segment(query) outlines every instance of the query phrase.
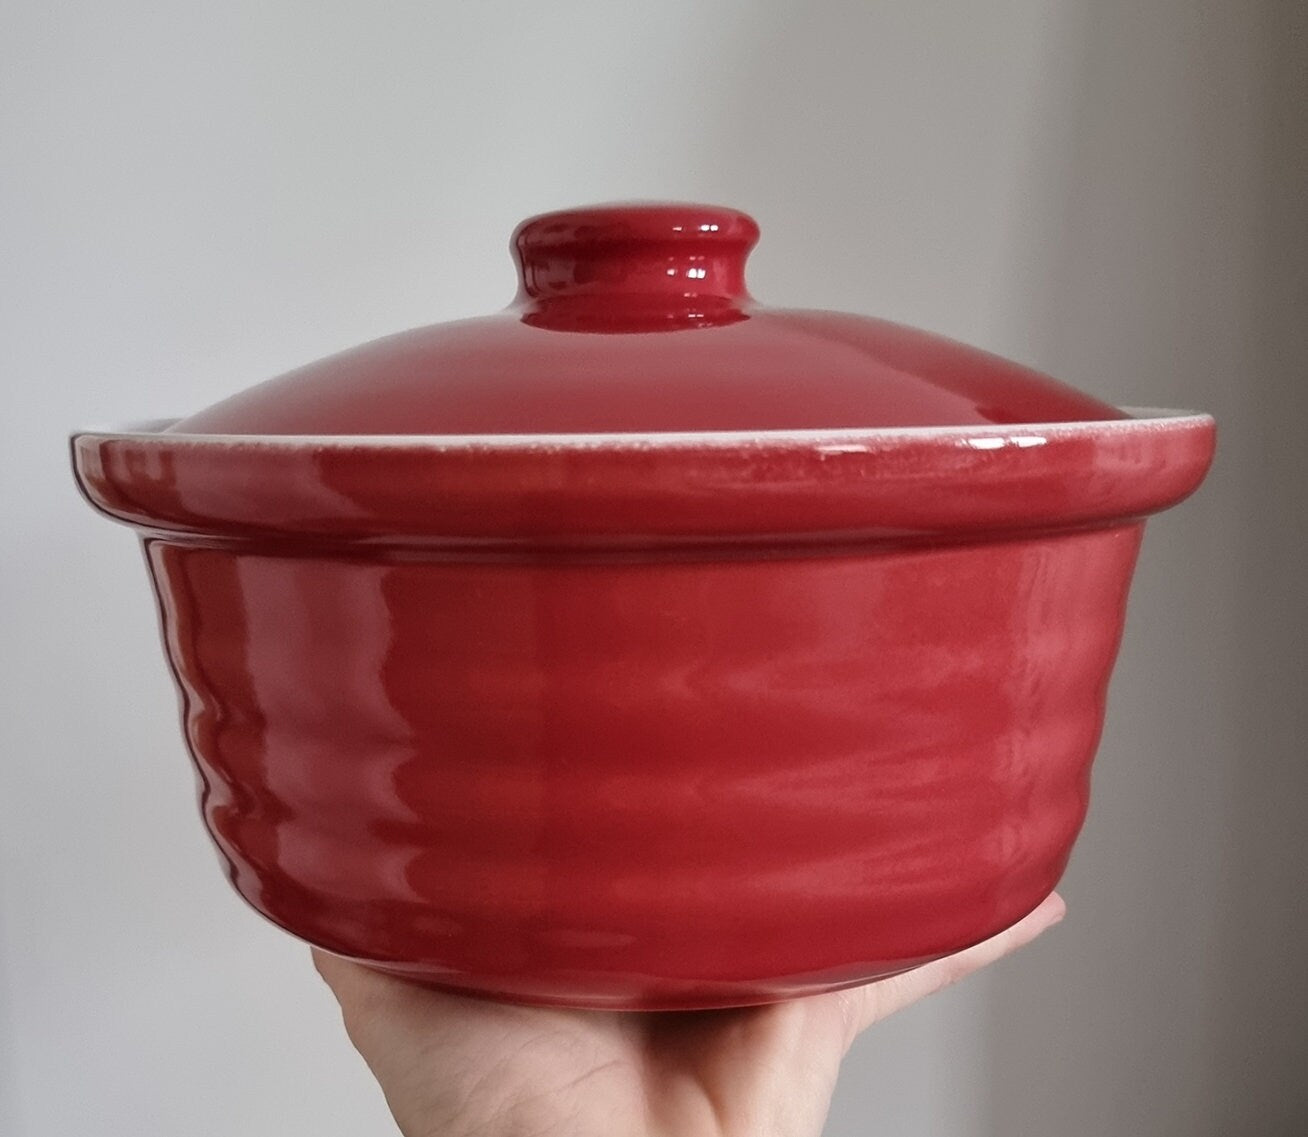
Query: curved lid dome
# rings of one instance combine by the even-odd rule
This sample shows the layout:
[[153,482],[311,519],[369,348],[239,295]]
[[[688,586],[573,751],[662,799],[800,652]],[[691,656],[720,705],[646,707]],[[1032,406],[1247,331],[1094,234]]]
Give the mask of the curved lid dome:
[[1033,370],[943,337],[886,321],[841,313],[764,307],[751,299],[744,285],[744,263],[759,234],[754,220],[739,211],[707,205],[642,203],[596,206],[541,215],[520,224],[511,241],[520,276],[519,296],[504,312],[406,331],[333,355],[246,390],[174,424],[170,431],[190,434],[279,435],[476,435],[792,430],[1101,421],[1125,418],[1124,413]]

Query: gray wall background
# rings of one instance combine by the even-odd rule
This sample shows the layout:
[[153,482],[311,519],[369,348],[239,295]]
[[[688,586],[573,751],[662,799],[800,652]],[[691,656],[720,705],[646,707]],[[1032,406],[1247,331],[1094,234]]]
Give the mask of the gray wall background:
[[615,197],[718,199],[753,211],[765,228],[750,279],[762,300],[869,311],[935,329],[1032,363],[1117,402],[1208,409],[1222,422],[1220,462],[1200,496],[1150,526],[1097,772],[1093,812],[1064,886],[1070,918],[1030,951],[874,1030],[850,1056],[827,1132],[915,1137],[1272,1137],[1308,1133],[1304,776],[1308,375],[1308,15],[1295,0],[923,0],[917,3],[331,3],[283,0],[200,6],[11,0],[0,11],[0,506],[0,1132],[17,1136],[353,1137],[391,1132],[380,1095],[350,1050],[302,947],[251,917],[227,890],[200,830],[142,567],[129,534],[94,519],[73,492],[63,444],[72,426],[187,412],[253,381],[379,333],[499,307],[514,290],[504,244],[515,221],[538,210]]

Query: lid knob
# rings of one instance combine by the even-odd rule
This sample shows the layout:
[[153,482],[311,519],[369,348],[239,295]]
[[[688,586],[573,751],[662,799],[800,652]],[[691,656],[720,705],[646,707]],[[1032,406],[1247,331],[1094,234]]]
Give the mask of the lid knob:
[[525,304],[569,298],[659,297],[745,299],[744,261],[759,237],[758,225],[749,215],[725,207],[684,203],[614,203],[543,214],[520,223],[512,238],[512,250],[519,267],[521,285],[518,300]]

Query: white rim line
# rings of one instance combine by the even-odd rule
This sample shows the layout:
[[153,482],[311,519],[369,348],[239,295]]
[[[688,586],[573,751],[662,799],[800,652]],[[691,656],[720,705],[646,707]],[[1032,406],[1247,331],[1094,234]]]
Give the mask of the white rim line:
[[1006,446],[1028,447],[1042,445],[1050,435],[1061,436],[1110,431],[1166,430],[1212,423],[1212,415],[1188,410],[1122,407],[1129,419],[1070,422],[778,430],[529,434],[389,435],[236,434],[166,433],[166,428],[179,419],[148,420],[113,428],[89,428],[72,432],[72,439],[90,437],[202,446],[321,448],[546,449],[733,447],[777,444],[810,445],[832,452],[858,452],[878,443],[904,439],[939,437],[986,449]]

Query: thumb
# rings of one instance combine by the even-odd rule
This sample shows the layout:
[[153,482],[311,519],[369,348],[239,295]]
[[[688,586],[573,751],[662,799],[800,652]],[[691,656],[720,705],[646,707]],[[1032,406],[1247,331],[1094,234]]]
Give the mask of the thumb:
[[1026,945],[1062,920],[1066,911],[1065,903],[1057,893],[1052,893],[1032,912],[1016,924],[975,946],[904,973],[840,993],[848,1043],[873,1024],[929,995],[948,987]]

